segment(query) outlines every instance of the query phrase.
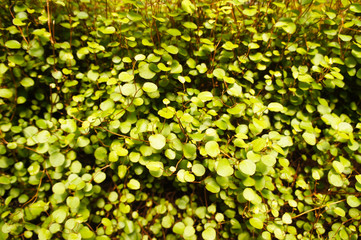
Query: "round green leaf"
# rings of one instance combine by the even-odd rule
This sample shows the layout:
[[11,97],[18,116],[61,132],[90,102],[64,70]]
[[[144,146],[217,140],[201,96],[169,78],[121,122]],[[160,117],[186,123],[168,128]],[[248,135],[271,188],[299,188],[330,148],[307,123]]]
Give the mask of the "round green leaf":
[[220,187],[216,181],[212,178],[208,178],[205,180],[206,188],[207,190],[213,193],[218,193],[220,191]]
[[86,137],[85,136],[81,136],[77,139],[77,143],[79,147],[85,147],[90,144],[90,140]]
[[106,178],[106,174],[104,172],[98,171],[100,172],[96,172],[93,174],[93,178],[96,183],[100,183],[104,181]]
[[2,75],[7,72],[8,68],[9,69],[4,63],[0,63],[0,75]]
[[185,22],[181,24],[186,28],[193,29],[197,29],[197,25],[195,23],[191,22]]
[[194,12],[196,8],[193,3],[189,0],[182,0],[181,5],[183,10],[189,14],[192,15]]
[[95,81],[99,78],[99,73],[95,71],[91,70],[87,73],[87,76],[90,80]]
[[68,214],[66,210],[63,208],[59,208],[55,210],[52,214],[53,218],[55,221],[55,222],[59,223],[63,223],[65,220]]
[[212,157],[217,157],[220,153],[220,149],[218,143],[215,141],[210,141],[205,144],[205,149],[207,154]]
[[168,215],[167,215],[163,217],[162,220],[161,224],[164,228],[168,228],[172,227],[173,221],[172,217],[171,217]]
[[5,88],[0,88],[0,98],[5,98],[9,99],[10,98],[13,96],[13,92],[9,89]]
[[67,196],[66,202],[68,207],[73,208],[78,208],[80,204],[80,200],[79,197],[75,196],[69,196],[68,198]]
[[140,182],[138,180],[134,179],[129,179],[131,180],[127,183],[127,187],[131,189],[132,190],[136,190],[140,189]]
[[269,104],[268,107],[269,110],[275,112],[279,112],[283,110],[283,106],[279,103],[277,102],[273,102]]
[[227,41],[222,47],[225,49],[230,51],[236,48],[238,48],[239,45],[237,44],[235,44],[229,41]]
[[56,153],[51,154],[49,158],[50,164],[54,167],[58,167],[64,164],[65,160],[65,156],[61,153],[60,152],[56,152]]
[[195,234],[195,230],[193,226],[189,225],[187,225],[184,229],[183,236],[184,238],[188,238],[194,235]]
[[34,80],[28,77],[24,78],[20,81],[20,83],[21,85],[25,87],[30,87],[34,85]]
[[252,141],[253,150],[256,152],[259,152],[265,148],[267,144],[266,140],[263,138],[259,138]]
[[191,173],[189,171],[185,171],[184,173],[184,177],[183,175],[185,181],[188,182],[194,182],[195,180],[195,176]]
[[142,89],[146,92],[153,92],[157,91],[158,88],[157,85],[151,82],[146,82],[145,84],[144,82]]
[[192,167],[192,171],[196,176],[200,176],[199,177],[204,175],[206,170],[204,166],[201,164],[194,164]]
[[149,161],[151,162],[147,162],[146,165],[147,169],[150,171],[159,171],[163,170],[164,166],[162,162],[156,161]]
[[246,159],[248,160],[244,160],[240,162],[238,166],[240,171],[245,174],[248,175],[254,175],[256,170],[256,164],[251,160],[250,160]]
[[163,108],[162,109],[158,111],[159,116],[164,117],[162,118],[170,119],[174,116],[176,111],[175,110],[173,107],[168,107],[170,106]]
[[245,188],[243,192],[243,196],[246,200],[250,201],[254,200],[257,196],[256,192],[251,188]]
[[11,183],[11,180],[9,176],[7,175],[2,175],[4,176],[0,176],[0,184],[6,185]]
[[108,198],[110,202],[114,202],[118,200],[119,196],[117,192],[113,191],[111,193],[110,191]]
[[134,85],[136,84],[131,83],[128,83],[124,84],[121,88],[121,93],[125,96],[134,96],[137,90],[136,86]]
[[344,217],[346,213],[345,212],[342,208],[338,207],[335,207],[333,210],[335,214],[339,216]]
[[80,19],[87,19],[89,16],[87,12],[81,11],[77,14],[77,17]]
[[[156,73],[150,70],[149,65],[150,64],[147,63],[143,64],[139,67],[139,75],[141,78],[148,79],[152,79],[156,74]],[[141,62],[143,63],[145,62]]]
[[106,100],[100,104],[100,109],[104,111],[112,109],[114,109],[115,104],[113,100],[112,99],[108,99]]
[[352,3],[354,4],[351,4],[349,9],[353,12],[357,13],[361,13],[361,4],[356,3]]
[[175,223],[172,229],[174,233],[181,235],[183,234],[185,228],[185,224],[182,222],[178,222],[176,223]]
[[263,155],[261,158],[262,163],[263,163],[268,166],[270,167],[274,166],[276,162],[276,158],[274,156],[270,155]]
[[132,21],[134,22],[142,20],[142,15],[141,15],[137,13],[132,11],[133,12],[128,12],[127,14],[127,18]]
[[233,168],[229,162],[228,159],[224,158],[221,158],[217,163],[216,170],[217,174],[223,177],[227,177],[232,175],[234,173],[234,169]]
[[333,161],[332,164],[333,167],[337,173],[341,174],[344,170],[345,168],[343,164],[339,161]]
[[188,144],[183,145],[183,153],[185,157],[185,158],[190,159],[195,159],[196,157],[196,149],[197,149],[195,145],[191,143],[186,143]]
[[202,233],[202,235],[203,239],[208,240],[212,240],[216,239],[216,230],[214,228],[210,227],[206,228]]
[[99,147],[94,151],[94,155],[97,160],[104,161],[106,160],[108,155],[107,150],[105,147]]
[[119,80],[123,82],[131,82],[134,78],[134,76],[126,72],[121,72],[118,76]]
[[155,149],[159,150],[163,148],[165,146],[166,142],[166,138],[161,134],[157,134],[149,136],[149,140],[151,147],[153,147]]
[[348,196],[347,197],[347,203],[350,207],[355,208],[359,207],[361,204],[361,202],[359,198],[358,198],[354,195],[350,195]]
[[282,217],[282,219],[283,223],[287,224],[291,224],[292,222],[292,218],[290,214],[289,213],[285,213]]
[[297,28],[296,24],[292,22],[280,21],[275,24],[275,27],[280,27],[286,32],[290,34],[296,33],[295,32]]
[[[179,50],[176,46],[172,45],[167,45],[169,46],[165,46],[164,49],[169,53],[174,55],[178,53],[179,51]],[[170,73],[174,73],[176,72],[172,72]]]
[[216,78],[222,80],[226,75],[226,74],[225,70],[224,70],[220,68],[216,68],[215,70],[214,68],[213,74]]
[[175,159],[176,155],[176,152],[171,149],[166,149],[165,151],[165,155],[167,158],[172,160]]
[[333,173],[330,171],[328,175],[328,179],[329,183],[337,187],[341,187],[343,185],[343,181],[340,175],[338,174]]
[[315,145],[316,143],[316,137],[314,133],[306,132],[305,131],[302,135],[302,136],[306,142],[307,143],[310,145]]
[[355,176],[355,178],[360,185],[361,183],[361,174],[359,174]]
[[262,229],[263,227],[263,222],[260,218],[254,217],[249,220],[249,221],[252,226],[257,229]]
[[61,182],[58,182],[54,184],[52,188],[52,191],[56,194],[61,194],[65,193],[66,189],[65,184]]
[[103,34],[113,34],[116,30],[113,26],[110,26],[106,27],[103,31],[102,29]]
[[7,48],[14,49],[20,49],[21,47],[21,43],[16,40],[10,40],[6,42],[5,41],[5,45]]
[[212,93],[208,91],[203,91],[205,92],[201,92],[198,94],[198,98],[203,102],[210,101],[213,99],[213,95]]
[[94,235],[93,231],[90,230],[87,226],[83,226],[80,230],[79,233],[80,233],[82,238],[85,239],[91,239]]
[[49,140],[51,136],[50,132],[46,130],[44,130],[40,131],[37,135],[37,141],[40,143],[45,143],[49,141],[47,140]]
[[180,36],[181,34],[181,33],[178,29],[170,28],[171,29],[167,29],[167,33],[173,36]]
[[247,8],[243,10],[242,13],[247,16],[252,17],[256,15],[258,11],[257,10],[256,8]]
[[338,124],[338,130],[341,132],[350,133],[354,132],[353,131],[352,125],[346,122],[342,122]]

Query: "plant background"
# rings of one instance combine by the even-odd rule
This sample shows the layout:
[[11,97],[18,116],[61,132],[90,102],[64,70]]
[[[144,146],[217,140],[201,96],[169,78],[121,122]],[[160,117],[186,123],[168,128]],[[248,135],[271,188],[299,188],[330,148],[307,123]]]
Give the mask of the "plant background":
[[361,33],[361,4],[347,0],[253,1],[184,1],[44,0],[3,1],[0,20],[0,229],[1,239],[309,239],[357,239],[361,232],[360,221],[361,162],[360,147]]

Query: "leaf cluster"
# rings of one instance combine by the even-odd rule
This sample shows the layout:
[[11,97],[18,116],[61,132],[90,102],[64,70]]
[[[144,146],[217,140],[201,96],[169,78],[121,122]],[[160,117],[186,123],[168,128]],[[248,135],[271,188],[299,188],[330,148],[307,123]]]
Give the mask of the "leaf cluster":
[[305,0],[295,1],[154,1],[27,0],[3,2],[0,19],[0,239],[132,239],[357,239],[361,232],[361,167],[360,103],[361,77],[361,4],[348,1]]

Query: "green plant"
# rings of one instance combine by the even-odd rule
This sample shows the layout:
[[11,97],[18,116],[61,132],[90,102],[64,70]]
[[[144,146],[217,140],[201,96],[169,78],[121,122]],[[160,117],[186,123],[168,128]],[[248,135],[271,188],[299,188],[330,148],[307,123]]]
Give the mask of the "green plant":
[[150,1],[28,0],[2,3],[6,6],[1,9],[0,68],[0,189],[1,203],[0,238],[79,239],[311,239],[357,239],[361,231],[359,210],[361,185],[360,120],[361,50],[360,19],[361,5],[347,0],[337,1],[314,0],[290,1]]

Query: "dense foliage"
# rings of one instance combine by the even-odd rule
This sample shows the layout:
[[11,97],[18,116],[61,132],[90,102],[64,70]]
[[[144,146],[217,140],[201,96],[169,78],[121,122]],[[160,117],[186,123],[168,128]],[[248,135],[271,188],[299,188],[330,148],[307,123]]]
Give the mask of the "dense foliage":
[[2,1],[0,24],[0,215],[0,239],[211,239],[357,239],[361,232],[361,166],[360,130],[361,52],[361,5],[347,0],[253,1],[192,1],[44,0]]

